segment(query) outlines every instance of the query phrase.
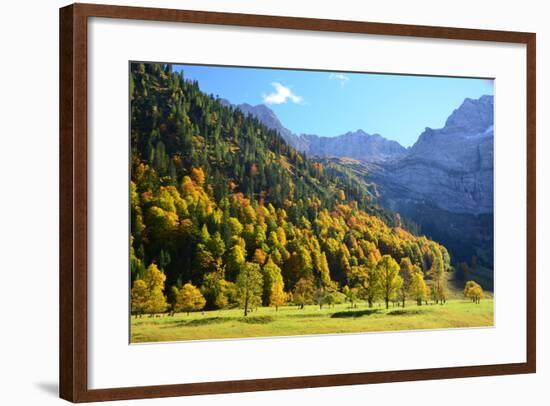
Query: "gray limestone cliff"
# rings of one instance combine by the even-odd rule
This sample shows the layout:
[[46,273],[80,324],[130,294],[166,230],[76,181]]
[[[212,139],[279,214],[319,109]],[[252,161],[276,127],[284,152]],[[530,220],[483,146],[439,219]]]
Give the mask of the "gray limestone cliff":
[[[442,209],[457,213],[483,214],[493,212],[493,97],[484,96],[476,100],[466,99],[460,107],[453,112],[442,129],[426,129],[402,159],[389,163],[382,168],[381,179],[386,183],[396,184],[409,191],[410,197],[430,201]],[[389,200],[400,199],[403,189]]]

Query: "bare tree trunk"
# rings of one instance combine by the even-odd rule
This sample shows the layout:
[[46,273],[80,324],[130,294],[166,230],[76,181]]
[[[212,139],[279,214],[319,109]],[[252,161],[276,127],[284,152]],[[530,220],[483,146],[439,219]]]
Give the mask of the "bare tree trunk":
[[247,316],[248,314],[248,308],[249,296],[247,291],[245,295],[244,312],[244,316]]

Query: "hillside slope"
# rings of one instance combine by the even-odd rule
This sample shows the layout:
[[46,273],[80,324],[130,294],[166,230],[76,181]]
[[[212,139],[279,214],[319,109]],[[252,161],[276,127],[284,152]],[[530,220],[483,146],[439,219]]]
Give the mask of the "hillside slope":
[[169,65],[147,64],[131,64],[131,280],[141,277],[146,267],[154,262],[165,273],[167,287],[189,282],[200,287],[207,300],[207,308],[224,307],[234,299],[233,283],[239,270],[248,262],[261,265],[266,279],[280,273],[286,290],[290,291],[301,281],[319,287],[353,287],[383,255],[388,255],[398,262],[406,256],[429,276],[450,269],[450,257],[445,247],[425,237],[415,235],[401,227],[398,216],[376,205],[371,191],[351,176],[309,159],[289,145],[279,134],[256,119],[200,91],[198,83],[186,81],[182,73],[173,73]]
[[419,231],[415,224],[419,225],[421,231],[448,246],[456,260],[470,262],[478,257],[485,266],[493,268],[493,148],[494,140],[493,117],[494,100],[492,96],[483,96],[476,100],[467,98],[449,117],[442,129],[426,128],[412,147],[407,149],[378,135],[369,135],[360,130],[335,137],[320,137],[313,135],[295,135],[283,125],[272,110],[265,106],[238,105],[239,109],[257,118],[267,126],[278,131],[291,145],[341,172],[346,171],[357,179],[363,178],[364,183],[379,203],[385,208],[399,213],[412,229]]

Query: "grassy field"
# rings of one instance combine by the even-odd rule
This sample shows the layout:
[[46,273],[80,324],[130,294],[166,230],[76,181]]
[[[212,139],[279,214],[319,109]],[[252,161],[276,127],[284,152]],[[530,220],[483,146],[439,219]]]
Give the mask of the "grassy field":
[[380,305],[369,309],[365,303],[359,303],[356,308],[351,309],[348,303],[320,310],[318,306],[307,306],[302,310],[295,306],[280,307],[278,312],[273,308],[259,308],[244,318],[242,309],[234,309],[191,313],[190,315],[179,313],[172,317],[165,315],[154,317],[131,318],[131,343],[233,338],[345,333],[402,330],[432,329],[493,326],[493,298],[487,298],[477,305],[467,300],[459,299],[451,299],[444,305],[429,305],[417,306],[414,302],[407,303],[405,308],[390,306],[387,310]]

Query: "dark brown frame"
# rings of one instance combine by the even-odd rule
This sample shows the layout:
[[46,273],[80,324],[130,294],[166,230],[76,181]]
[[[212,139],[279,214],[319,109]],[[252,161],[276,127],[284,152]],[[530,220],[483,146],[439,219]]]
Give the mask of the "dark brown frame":
[[[60,9],[60,333],[60,397],[73,402],[83,402],[208,394],[376,383],[531,373],[536,371],[536,135],[536,35],[531,33],[346,21],[194,11],[84,4],[74,4]],[[190,23],[354,33],[462,40],[501,42],[525,44],[527,48],[527,96],[526,100],[527,122],[527,214],[527,301],[526,362],[522,363],[326,375],[183,384],[90,390],[87,383],[87,133],[87,22],[89,17]]]

